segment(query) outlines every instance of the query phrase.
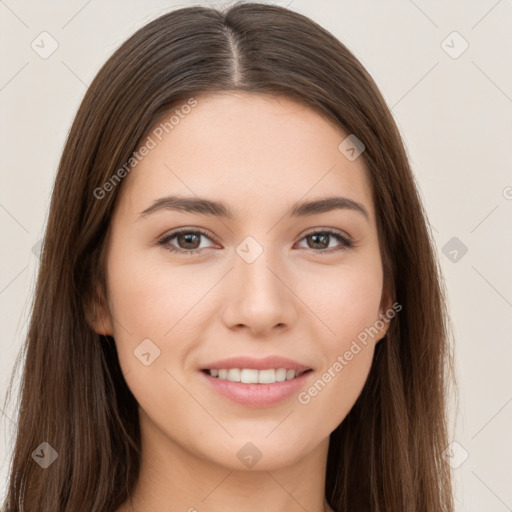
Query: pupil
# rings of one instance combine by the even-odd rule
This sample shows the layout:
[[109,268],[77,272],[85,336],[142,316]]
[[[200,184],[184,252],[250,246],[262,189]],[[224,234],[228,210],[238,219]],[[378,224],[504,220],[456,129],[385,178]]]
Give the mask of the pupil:
[[[326,247],[320,247],[323,248],[328,247],[328,243],[326,244],[325,242],[329,235],[315,234],[314,234],[310,236],[316,240],[320,238],[321,239],[323,239],[323,244]],[[314,243],[316,244],[317,242],[315,241]],[[321,241],[320,243],[322,244]]]
[[[198,238],[196,234],[192,233],[189,233],[180,235],[180,236],[181,239],[185,239],[185,243],[192,243],[192,245],[194,245],[190,238]],[[196,246],[192,247],[185,247],[188,248],[196,248]],[[197,243],[197,240],[196,241]]]

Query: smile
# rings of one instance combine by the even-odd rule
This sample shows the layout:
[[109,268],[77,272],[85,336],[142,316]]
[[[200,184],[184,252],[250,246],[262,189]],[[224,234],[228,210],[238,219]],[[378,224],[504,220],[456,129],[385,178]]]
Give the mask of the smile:
[[[232,368],[223,370],[203,370],[198,373],[204,383],[215,395],[219,395],[233,403],[246,407],[255,408],[265,408],[279,405],[297,394],[306,387],[314,373],[312,369],[302,371],[288,370],[283,368],[262,370]],[[284,369],[288,377],[288,371],[291,378],[280,381],[276,380],[276,372],[278,377],[282,379],[283,373]],[[216,373],[216,371],[223,374],[213,377],[210,372]],[[230,376],[241,380],[228,380]],[[241,379],[251,381],[245,383]],[[265,380],[269,382],[260,382]],[[291,373],[293,371],[293,378]]]
[[273,384],[277,382],[282,382],[294,379],[311,370],[301,371],[297,371],[293,369],[280,368],[274,369],[263,369],[261,370],[249,368],[231,368],[229,369],[217,369],[203,370],[206,372],[212,377],[233,382],[238,382],[248,384]]

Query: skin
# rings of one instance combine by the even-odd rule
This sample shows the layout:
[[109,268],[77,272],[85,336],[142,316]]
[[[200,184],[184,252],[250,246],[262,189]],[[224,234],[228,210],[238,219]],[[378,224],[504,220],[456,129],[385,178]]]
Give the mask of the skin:
[[[342,422],[360,394],[369,373],[376,343],[385,335],[387,324],[308,404],[300,404],[296,395],[272,407],[252,408],[232,402],[206,386],[198,372],[203,364],[235,355],[267,356],[272,353],[291,358],[313,368],[303,389],[307,389],[347,351],[357,336],[391,306],[383,282],[383,273],[371,188],[363,157],[350,162],[337,148],[348,134],[315,111],[284,98],[236,93],[196,97],[198,105],[124,178],[112,220],[106,255],[108,307],[103,308],[94,327],[97,332],[114,336],[125,380],[139,404],[142,441],[142,467],[132,506],[126,503],[116,512],[162,510],[170,511],[321,512],[330,510],[324,499],[325,471],[330,433]],[[139,215],[157,199],[170,194],[204,197],[224,202],[237,213],[234,220],[169,210]],[[349,209],[340,209],[298,219],[285,215],[294,202],[342,195],[363,205],[370,217]],[[185,251],[200,248],[198,254],[174,254],[156,243],[165,234],[182,227],[205,229],[211,236],[187,241],[176,237],[166,244]],[[354,247],[334,252],[343,243],[334,237],[314,241],[308,236],[315,228],[332,228],[355,243]],[[259,243],[264,253],[248,264],[235,250],[248,235]],[[147,337],[160,349],[160,356],[146,367],[133,352]],[[254,444],[263,456],[252,468],[245,467],[236,454],[248,441]]]

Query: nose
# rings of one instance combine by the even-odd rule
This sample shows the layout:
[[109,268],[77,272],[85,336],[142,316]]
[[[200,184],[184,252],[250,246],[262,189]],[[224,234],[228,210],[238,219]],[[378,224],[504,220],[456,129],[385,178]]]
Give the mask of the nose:
[[256,260],[250,263],[235,254],[234,267],[229,274],[225,290],[225,299],[222,317],[224,324],[230,329],[240,330],[245,329],[255,336],[263,336],[271,334],[273,330],[284,330],[290,328],[297,318],[296,299],[290,277],[290,272],[285,270],[285,263],[271,256],[270,251],[265,250]]

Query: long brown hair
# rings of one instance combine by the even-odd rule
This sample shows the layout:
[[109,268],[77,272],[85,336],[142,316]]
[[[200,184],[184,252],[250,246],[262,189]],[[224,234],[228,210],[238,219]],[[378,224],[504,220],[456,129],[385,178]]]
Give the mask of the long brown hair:
[[[442,280],[425,214],[398,129],[379,90],[361,63],[333,35],[306,17],[279,6],[243,2],[223,11],[199,6],[174,10],[145,25],[126,41],[101,68],[86,93],[71,128],[58,169],[54,187],[27,339],[23,352],[25,359],[20,391],[20,407],[5,508],[9,512],[72,512],[87,511],[112,512],[128,499],[139,476],[140,442],[137,403],[123,378],[112,337],[97,335],[89,325],[95,302],[105,300],[104,241],[121,182],[98,199],[98,190],[127,162],[157,120],[171,108],[199,95],[232,90],[284,96],[307,105],[335,122],[348,134],[355,134],[365,145],[364,157],[371,179],[385,279],[402,310],[391,322],[387,337],[376,346],[372,368],[362,393],[342,423],[330,435],[325,494],[328,502],[335,511],[453,512],[450,468],[441,456],[448,443],[447,420],[448,376],[453,379],[452,356]],[[46,441],[59,456],[51,466],[43,470],[32,455]]]

